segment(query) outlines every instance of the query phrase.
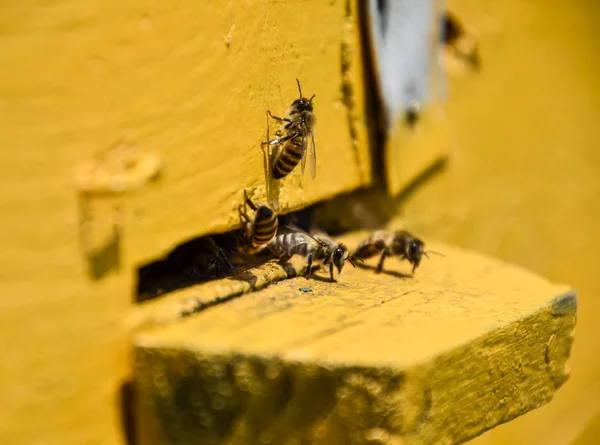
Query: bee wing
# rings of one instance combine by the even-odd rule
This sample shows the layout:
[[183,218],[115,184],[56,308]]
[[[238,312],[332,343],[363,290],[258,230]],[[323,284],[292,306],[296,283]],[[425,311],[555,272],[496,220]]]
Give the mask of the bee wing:
[[304,125],[303,124],[302,139],[302,151],[301,166],[301,170],[304,175],[306,165],[307,151],[307,144],[306,133]]
[[295,232],[299,232],[307,236],[312,239],[320,245],[324,245],[324,243],[316,238],[315,237],[299,227],[292,223],[288,223],[284,225],[284,227],[290,230]]
[[309,144],[308,155],[307,153],[309,168],[309,175],[313,181],[316,177],[316,150],[314,136],[311,132],[310,142]]
[[302,152],[301,168],[303,175],[305,170],[306,164],[308,161],[309,174],[311,179],[314,180],[316,176],[316,151],[315,147],[314,136],[311,131],[310,137],[310,141],[308,141],[308,131],[303,123]]

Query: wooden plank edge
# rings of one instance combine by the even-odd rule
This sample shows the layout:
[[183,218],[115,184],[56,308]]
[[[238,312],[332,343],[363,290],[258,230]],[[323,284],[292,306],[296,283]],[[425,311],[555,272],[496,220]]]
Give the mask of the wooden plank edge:
[[405,369],[396,369],[386,366],[367,367],[322,361],[306,362],[275,357],[163,349],[139,345],[134,347],[138,393],[138,419],[145,419],[139,426],[139,434],[145,444],[196,443],[292,443],[302,437],[316,444],[358,443],[381,444],[459,444],[548,402],[569,377],[568,360],[572,344],[577,308],[576,292],[571,291],[556,297],[549,303],[525,317],[488,332],[472,341]]
[[257,291],[282,280],[298,276],[304,271],[304,266],[293,263],[283,266],[273,259],[259,266],[226,278],[211,281],[182,289],[143,303],[133,309],[126,322],[130,330],[147,330],[189,317],[217,304],[223,303],[247,293]]

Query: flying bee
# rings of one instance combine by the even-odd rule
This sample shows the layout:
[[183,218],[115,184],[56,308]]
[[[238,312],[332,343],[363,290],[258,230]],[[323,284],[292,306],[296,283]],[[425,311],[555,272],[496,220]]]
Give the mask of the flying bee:
[[370,258],[376,255],[381,254],[380,260],[377,267],[377,273],[382,272],[385,258],[389,256],[398,256],[402,259],[408,260],[413,266],[412,272],[414,272],[419,265],[424,254],[427,258],[429,253],[434,253],[442,255],[436,252],[425,252],[423,241],[415,237],[407,231],[402,230],[393,232],[381,231],[377,231],[359,244],[353,257],[362,260]]
[[272,174],[274,179],[281,179],[288,175],[297,165],[301,161],[301,167],[303,174],[307,161],[311,180],[316,178],[316,154],[313,130],[316,122],[313,112],[313,104],[314,94],[309,100],[303,97],[299,81],[296,79],[300,95],[299,99],[294,100],[288,110],[286,117],[276,117],[268,110],[267,115],[282,123],[281,137],[263,142],[262,145],[281,145],[281,149],[274,161],[272,167]]
[[[255,253],[264,248],[267,243],[275,237],[278,229],[278,218],[276,212],[269,207],[261,204],[257,205],[252,202],[248,196],[246,191],[244,191],[244,204],[239,206],[239,213],[244,233],[242,250],[250,254]],[[247,207],[254,211],[254,216],[252,220],[247,213]]]
[[290,232],[278,234],[268,245],[269,250],[283,263],[287,262],[295,255],[301,255],[307,259],[307,265],[305,273],[305,277],[308,279],[312,273],[315,263],[329,266],[330,278],[334,282],[333,271],[335,265],[340,274],[346,261],[348,261],[355,267],[352,256],[350,258],[348,248],[340,243],[338,243],[323,233],[310,234],[292,225],[289,225]]

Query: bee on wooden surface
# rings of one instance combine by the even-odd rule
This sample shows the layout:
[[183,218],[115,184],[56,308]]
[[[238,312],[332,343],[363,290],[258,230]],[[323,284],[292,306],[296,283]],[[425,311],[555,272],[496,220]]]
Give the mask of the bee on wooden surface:
[[301,162],[301,167],[303,174],[307,163],[310,177],[314,180],[316,176],[316,153],[313,130],[316,122],[312,104],[315,94],[309,100],[303,97],[299,81],[296,79],[301,98],[295,100],[289,108],[286,117],[276,117],[268,110],[267,115],[282,123],[281,137],[263,142],[262,145],[274,145],[281,146],[272,166],[272,174],[274,179],[280,179],[286,176]]
[[274,256],[278,258],[280,262],[284,263],[288,261],[295,255],[299,255],[305,257],[307,261],[305,276],[308,280],[313,271],[315,264],[329,266],[330,278],[334,282],[333,271],[335,265],[339,274],[347,260],[355,267],[352,256],[351,258],[347,247],[342,244],[335,241],[322,232],[318,233],[310,234],[292,225],[286,227],[292,231],[278,234],[267,246]]
[[377,231],[359,244],[353,257],[363,260],[367,259],[379,254],[381,255],[377,268],[377,273],[382,272],[385,258],[389,256],[398,256],[402,259],[408,260],[413,266],[412,272],[414,272],[419,265],[423,255],[427,256],[428,253],[438,253],[436,252],[425,252],[423,241],[415,237],[407,231],[402,230],[393,232],[383,231]]
[[[261,204],[257,205],[253,203],[247,195],[247,191],[244,191],[244,204],[239,206],[239,214],[244,234],[240,250],[250,254],[255,253],[264,248],[268,242],[272,240],[277,233],[278,227],[278,218],[276,212],[266,205]],[[254,217],[251,219],[247,212],[247,206],[254,212]]]

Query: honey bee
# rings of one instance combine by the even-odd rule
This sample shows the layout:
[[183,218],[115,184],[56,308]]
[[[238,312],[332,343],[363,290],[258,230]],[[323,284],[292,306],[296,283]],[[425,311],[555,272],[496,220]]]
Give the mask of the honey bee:
[[428,253],[434,253],[442,255],[436,252],[425,252],[423,241],[415,237],[407,231],[401,230],[392,232],[382,231],[377,231],[359,244],[353,257],[357,259],[364,260],[381,253],[381,256],[377,268],[377,274],[382,272],[385,258],[389,256],[400,256],[400,258],[408,260],[413,266],[412,272],[413,274],[420,263],[423,255],[428,257]]
[[318,233],[310,234],[290,224],[287,228],[292,230],[286,233],[279,233],[267,246],[274,256],[278,258],[280,262],[284,263],[288,261],[296,254],[305,257],[307,261],[307,265],[305,273],[305,278],[309,278],[313,271],[314,264],[329,266],[330,278],[334,281],[333,271],[335,266],[340,274],[346,261],[348,261],[355,267],[352,256],[351,258],[347,247],[342,244],[335,241],[322,232]]
[[467,32],[455,16],[447,11],[442,18],[443,38],[443,42],[458,58],[463,60],[470,64],[472,68],[476,70],[480,68],[480,59],[477,40],[473,35]]
[[[244,204],[239,206],[239,214],[244,234],[243,239],[243,244],[239,249],[250,254],[255,253],[263,249],[269,241],[271,241],[276,234],[278,229],[278,218],[276,212],[266,205],[257,205],[253,203],[247,195],[247,191],[244,191]],[[254,212],[254,219],[250,218],[247,212],[247,206]]]
[[301,98],[295,100],[289,108],[286,117],[274,117],[268,109],[267,114],[268,116],[282,123],[281,137],[263,142],[262,145],[283,145],[272,165],[272,174],[274,179],[281,179],[288,175],[297,165],[301,161],[302,174],[308,161],[309,176],[314,180],[316,176],[316,154],[313,129],[316,121],[313,112],[313,104],[314,94],[309,100],[303,97],[299,81],[296,79]]

